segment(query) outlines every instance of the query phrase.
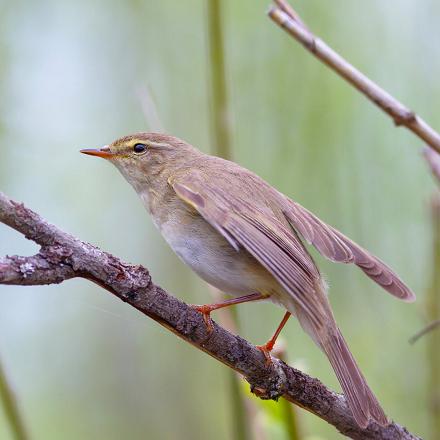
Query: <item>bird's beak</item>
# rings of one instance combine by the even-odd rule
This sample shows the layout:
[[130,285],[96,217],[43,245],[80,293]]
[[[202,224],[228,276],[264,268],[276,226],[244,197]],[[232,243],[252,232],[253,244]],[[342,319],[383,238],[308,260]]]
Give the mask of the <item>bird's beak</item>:
[[108,146],[105,146],[99,149],[83,149],[79,151],[84,154],[85,154],[99,157],[107,159],[112,157],[116,154],[111,152]]

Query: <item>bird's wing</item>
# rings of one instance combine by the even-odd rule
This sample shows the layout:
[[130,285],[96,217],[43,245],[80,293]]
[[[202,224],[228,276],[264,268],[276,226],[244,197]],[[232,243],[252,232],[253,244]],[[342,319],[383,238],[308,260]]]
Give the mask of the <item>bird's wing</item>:
[[316,284],[319,279],[319,272],[298,237],[284,225],[267,211],[259,210],[238,195],[233,198],[229,192],[223,191],[211,181],[203,178],[196,170],[179,177],[170,178],[169,183],[179,198],[197,210],[201,216],[226,238],[235,249],[243,248],[256,258],[274,277],[291,296],[296,306],[301,308],[319,328],[326,322],[327,312],[320,303],[315,295]]
[[320,220],[305,208],[287,198],[284,210],[284,214],[292,227],[300,233],[308,243],[313,244],[316,249],[324,256],[334,262],[353,263],[362,269],[364,273],[391,294],[405,301],[410,302],[415,300],[415,295],[387,265],[338,231]]

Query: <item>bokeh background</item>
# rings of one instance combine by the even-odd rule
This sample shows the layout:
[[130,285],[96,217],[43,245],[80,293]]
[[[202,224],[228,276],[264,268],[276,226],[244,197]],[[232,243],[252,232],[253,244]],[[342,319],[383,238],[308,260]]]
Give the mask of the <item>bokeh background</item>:
[[[211,290],[174,256],[153,226],[135,193],[110,164],[78,154],[79,148],[100,146],[131,132],[161,128],[188,141],[207,152],[212,151],[207,1],[24,0],[0,1],[0,189],[35,210],[60,227],[127,260],[148,266],[156,283],[190,303],[209,303]],[[356,268],[332,264],[316,257],[331,286],[331,299],[338,321],[359,364],[389,416],[421,435],[431,438],[428,402],[426,338],[411,347],[407,339],[426,323],[425,299],[433,269],[429,199],[435,185],[420,154],[422,143],[405,129],[395,129],[390,120],[272,23],[265,15],[269,2],[261,0],[222,0],[228,94],[232,126],[232,157],[388,262],[417,293],[419,302],[408,306],[385,294]],[[83,280],[73,280],[57,286],[27,288],[0,286],[0,358],[17,398],[31,439],[234,439],[228,371],[222,365],[187,344],[98,287]],[[294,5],[313,30],[359,68],[439,129],[440,69],[440,3],[434,0],[333,0],[330,4],[317,0],[297,1]],[[339,391],[338,384],[326,360],[293,319],[282,334],[290,361]],[[257,344],[267,340],[284,312],[270,303],[238,306],[242,336]],[[261,438],[284,439],[288,437],[273,415],[275,406],[249,398],[257,413]],[[303,439],[335,439],[340,437],[332,427],[299,409],[297,413]],[[0,254],[31,254],[38,248],[18,234],[0,224]],[[0,408],[0,439],[13,438]]]

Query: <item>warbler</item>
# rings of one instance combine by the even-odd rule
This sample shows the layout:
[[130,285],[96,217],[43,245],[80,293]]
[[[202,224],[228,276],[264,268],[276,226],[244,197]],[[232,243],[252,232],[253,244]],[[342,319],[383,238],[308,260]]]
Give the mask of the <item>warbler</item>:
[[141,132],[123,137],[99,149],[84,149],[82,153],[105,158],[115,165],[139,195],[158,229],[175,253],[205,281],[233,297],[221,303],[197,306],[210,326],[210,313],[214,310],[234,304],[267,299],[287,309],[283,319],[272,338],[260,348],[268,356],[280,331],[291,315],[295,315],[303,328],[328,358],[340,383],[356,422],[364,428],[372,421],[384,426],[390,423],[356,363],[336,323],[327,295],[327,286],[317,266],[303,243],[302,239],[311,244],[324,256],[335,262],[354,263],[369,277],[394,296],[408,302],[415,300],[414,294],[387,265],[300,205],[271,186],[257,175],[233,162],[202,153],[187,142],[166,134]]

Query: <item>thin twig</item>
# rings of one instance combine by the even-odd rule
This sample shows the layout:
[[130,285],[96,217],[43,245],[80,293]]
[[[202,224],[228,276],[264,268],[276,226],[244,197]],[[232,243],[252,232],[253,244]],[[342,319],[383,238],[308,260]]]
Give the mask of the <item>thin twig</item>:
[[284,12],[291,18],[304,28],[308,29],[304,22],[302,21],[300,17],[294,10],[286,0],[274,0],[274,3]]
[[409,340],[410,343],[413,344],[418,341],[421,337],[429,333],[433,330],[439,327],[440,327],[440,319],[439,319],[432,322],[427,325],[422,329],[412,336]]
[[271,7],[268,13],[269,17],[299,42],[316,57],[341,76],[356,88],[392,118],[397,126],[405,126],[435,150],[440,153],[440,134],[431,127],[421,118],[401,103],[395,98],[363,74],[332,49],[328,45],[318,38],[304,25],[299,16],[289,4],[284,0],[277,0],[278,7]]
[[202,315],[193,308],[169,294],[153,283],[148,270],[141,266],[130,265],[107,253],[60,230],[23,205],[12,200],[0,192],[0,221],[21,233],[41,246],[37,261],[43,259],[46,265],[34,264],[34,257],[16,257],[4,258],[0,264],[0,283],[21,285],[59,283],[63,278],[82,277],[97,284],[168,329],[184,340],[241,374],[250,383],[252,392],[264,399],[275,399],[282,397],[306,409],[334,426],[342,433],[350,438],[362,440],[377,439],[398,440],[414,440],[418,438],[396,423],[383,427],[372,422],[365,431],[356,424],[344,397],[331,391],[320,382],[276,359],[269,366],[262,352],[239,336],[235,336],[214,323],[212,333],[208,331]]

